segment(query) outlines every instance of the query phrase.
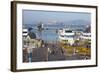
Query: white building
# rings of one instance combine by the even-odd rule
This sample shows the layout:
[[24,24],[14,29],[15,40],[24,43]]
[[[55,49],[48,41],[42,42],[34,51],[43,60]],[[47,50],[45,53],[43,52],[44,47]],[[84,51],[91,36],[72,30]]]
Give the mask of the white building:
[[23,49],[26,48],[30,49],[35,48],[37,48],[41,46],[42,40],[38,39],[37,38],[36,33],[30,31],[29,33],[28,30],[29,29],[23,29],[23,34],[22,32],[23,38]]

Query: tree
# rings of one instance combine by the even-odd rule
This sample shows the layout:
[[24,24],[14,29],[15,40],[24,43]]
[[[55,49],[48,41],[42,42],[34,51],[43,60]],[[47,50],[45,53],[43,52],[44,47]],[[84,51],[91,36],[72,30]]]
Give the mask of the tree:
[[33,28],[31,27],[29,27],[28,29],[29,33]]

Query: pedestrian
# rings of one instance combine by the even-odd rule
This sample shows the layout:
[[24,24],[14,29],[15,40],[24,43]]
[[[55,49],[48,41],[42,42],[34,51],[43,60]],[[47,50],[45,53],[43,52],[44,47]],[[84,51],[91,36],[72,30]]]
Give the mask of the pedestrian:
[[32,53],[33,49],[32,48],[28,48],[28,58],[29,62],[32,62]]
[[64,52],[62,48],[61,48],[60,48],[62,55]]

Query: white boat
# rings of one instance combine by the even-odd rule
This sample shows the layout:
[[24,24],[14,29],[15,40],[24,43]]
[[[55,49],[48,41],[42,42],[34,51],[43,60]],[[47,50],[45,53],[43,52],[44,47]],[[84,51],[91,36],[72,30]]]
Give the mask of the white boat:
[[80,37],[81,39],[86,40],[91,40],[91,33],[84,33],[84,31]]
[[73,45],[76,39],[77,40],[87,40],[91,41],[91,33],[88,33],[80,31],[74,31],[70,29],[67,29],[63,28],[65,29],[60,29],[58,32],[58,34],[59,38],[58,36],[59,41],[65,41],[71,45]]
[[66,43],[70,43],[68,44],[73,45],[74,41],[75,41],[74,36],[75,36],[75,32],[71,31],[73,30],[67,29],[60,29],[58,32],[59,37],[59,41],[63,41],[64,40],[68,42]]
[[24,38],[25,35],[25,38],[28,34],[28,29],[24,28],[22,32],[24,33],[22,34]]

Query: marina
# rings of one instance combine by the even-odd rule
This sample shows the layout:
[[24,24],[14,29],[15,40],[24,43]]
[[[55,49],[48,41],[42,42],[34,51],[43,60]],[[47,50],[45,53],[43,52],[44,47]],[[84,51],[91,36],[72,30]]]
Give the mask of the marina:
[[23,38],[22,40],[23,46],[22,50],[23,54],[23,61],[24,63],[33,62],[51,61],[57,61],[78,60],[87,60],[91,59],[91,15],[90,13],[86,13],[82,12],[83,13],[75,12],[69,12],[57,11],[59,12],[53,11],[48,11],[28,10],[23,10],[23,15],[22,38]]
[[54,61],[59,60],[57,61],[64,60],[83,60],[90,59],[91,57],[90,52],[91,54],[91,33],[88,32],[78,31],[66,28],[60,29],[54,29],[56,30],[48,29],[43,27],[43,24],[42,24],[40,29],[43,31],[41,31],[37,29],[39,31],[34,30],[33,28],[33,31],[31,27],[31,30],[27,29],[23,29],[23,62],[31,62],[48,61]]

